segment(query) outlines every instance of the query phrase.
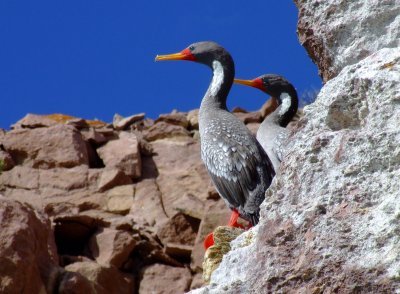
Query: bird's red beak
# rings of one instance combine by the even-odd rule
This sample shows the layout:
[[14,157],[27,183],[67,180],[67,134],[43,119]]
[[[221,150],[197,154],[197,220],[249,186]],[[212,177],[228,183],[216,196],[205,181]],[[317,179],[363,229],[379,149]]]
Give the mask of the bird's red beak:
[[155,59],[155,61],[170,60],[185,60],[194,61],[196,60],[195,57],[188,48],[186,48],[180,52],[172,54],[164,55],[157,55]]
[[265,87],[264,86],[261,78],[256,78],[252,80],[250,80],[234,79],[234,83],[240,84],[244,85],[249,86],[260,89],[260,90],[265,91]]

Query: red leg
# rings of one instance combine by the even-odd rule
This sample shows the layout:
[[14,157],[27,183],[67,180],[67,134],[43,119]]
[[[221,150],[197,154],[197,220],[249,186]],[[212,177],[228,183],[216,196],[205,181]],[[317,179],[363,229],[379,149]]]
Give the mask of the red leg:
[[213,232],[209,234],[208,234],[205,239],[203,245],[205,249],[206,250],[213,245],[214,245],[214,243]]
[[237,223],[237,221],[239,217],[239,212],[235,209],[233,209],[228,225],[228,226],[240,228],[244,229],[245,228],[241,225]]

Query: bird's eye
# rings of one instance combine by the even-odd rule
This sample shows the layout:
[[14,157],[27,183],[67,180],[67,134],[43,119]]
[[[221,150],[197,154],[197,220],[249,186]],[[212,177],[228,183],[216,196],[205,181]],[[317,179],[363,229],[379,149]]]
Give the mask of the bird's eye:
[[194,46],[190,46],[189,49],[190,50],[192,51],[196,48]]

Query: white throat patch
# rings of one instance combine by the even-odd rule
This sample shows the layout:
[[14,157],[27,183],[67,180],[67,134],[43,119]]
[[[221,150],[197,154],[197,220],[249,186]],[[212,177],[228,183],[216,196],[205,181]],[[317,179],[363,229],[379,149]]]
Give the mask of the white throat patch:
[[284,92],[280,96],[280,100],[282,101],[281,108],[279,112],[279,115],[282,115],[288,111],[291,105],[291,98],[289,94]]
[[213,96],[216,96],[221,87],[222,83],[223,83],[224,75],[223,68],[222,64],[218,61],[214,60],[212,65],[214,74],[212,79],[210,87],[210,91]]

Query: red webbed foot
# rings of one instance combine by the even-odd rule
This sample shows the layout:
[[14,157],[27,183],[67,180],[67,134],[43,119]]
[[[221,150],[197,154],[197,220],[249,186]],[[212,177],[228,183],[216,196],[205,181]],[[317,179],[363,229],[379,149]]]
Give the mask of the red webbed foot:
[[213,232],[211,232],[211,233],[207,235],[204,241],[203,245],[205,249],[206,250],[213,245],[214,245],[214,239]]

